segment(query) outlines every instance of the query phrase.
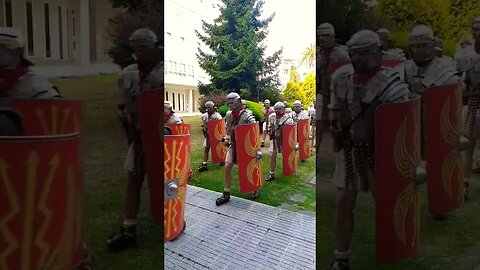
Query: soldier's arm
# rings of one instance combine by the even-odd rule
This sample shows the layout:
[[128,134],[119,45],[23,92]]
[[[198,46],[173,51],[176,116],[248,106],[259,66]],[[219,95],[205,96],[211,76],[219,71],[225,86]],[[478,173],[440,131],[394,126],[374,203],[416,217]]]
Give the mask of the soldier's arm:
[[383,103],[398,103],[408,101],[409,95],[409,90],[408,85],[397,78],[393,81],[387,86],[388,88],[384,90],[382,94],[379,96],[379,100]]
[[329,119],[327,119],[333,123],[337,123],[339,121],[337,121],[340,117],[340,108],[337,94],[339,90],[338,88],[339,86],[338,82],[339,78],[337,74],[335,72],[333,77],[332,75],[332,78],[330,88],[330,101],[328,106],[329,112]]
[[34,89],[33,95],[30,97],[33,99],[56,99],[60,98],[60,96],[59,92],[55,90],[54,86],[44,77],[37,75],[33,75],[32,78],[32,82]]

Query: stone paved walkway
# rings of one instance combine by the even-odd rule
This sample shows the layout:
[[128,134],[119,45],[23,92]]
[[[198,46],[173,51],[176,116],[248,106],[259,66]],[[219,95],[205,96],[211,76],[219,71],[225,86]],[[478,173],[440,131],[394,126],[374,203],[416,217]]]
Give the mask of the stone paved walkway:
[[231,198],[230,202],[219,207],[215,206],[215,199],[221,194],[193,186],[187,186],[187,202],[185,210],[186,230],[177,240],[165,244],[164,250],[165,258],[165,269],[290,269],[315,269],[315,217],[309,216],[235,197]]

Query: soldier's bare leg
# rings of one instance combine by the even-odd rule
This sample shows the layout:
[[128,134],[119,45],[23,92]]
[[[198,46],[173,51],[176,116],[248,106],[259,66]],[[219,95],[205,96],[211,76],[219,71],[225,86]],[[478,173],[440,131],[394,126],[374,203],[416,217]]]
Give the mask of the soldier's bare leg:
[[265,181],[270,181],[274,180],[275,177],[274,177],[276,165],[276,159],[278,151],[277,146],[277,144],[275,140],[273,140],[271,141],[270,150],[271,157],[270,162],[270,172]]
[[354,215],[353,211],[354,209],[357,196],[356,192],[352,190],[339,189],[339,193],[337,210],[336,223],[336,248],[335,253],[336,261],[339,265],[343,263],[347,265],[349,264],[350,246],[352,238],[353,233],[354,221]]
[[476,139],[474,138],[469,138],[471,144],[469,148],[464,152],[464,164],[463,171],[464,191],[464,195],[465,199],[468,199],[468,195],[469,181],[472,171],[474,150],[475,150],[476,146]]
[[208,139],[205,139],[205,141],[204,154],[203,161],[201,165],[198,169],[199,172],[202,172],[207,170],[208,169],[207,166],[208,159],[210,148],[210,143]]
[[270,167],[270,171],[269,175],[266,180],[266,181],[270,181],[274,180],[275,176],[276,160],[277,155],[277,151],[276,150],[271,153]]
[[140,197],[141,191],[145,177],[145,174],[135,174],[129,173],[128,177],[129,179],[127,189],[127,191],[124,202],[124,215],[125,221],[129,221],[136,220],[138,213],[141,198]]
[[224,168],[224,191],[221,197],[217,198],[216,201],[216,205],[219,206],[223,204],[228,202],[230,200],[231,180],[232,176],[233,160],[233,150],[234,149],[230,148],[228,150]]
[[264,147],[265,145],[266,136],[268,132],[267,127],[266,129],[266,124],[264,121],[263,126],[263,131],[262,138],[261,147]]
[[107,241],[107,245],[110,251],[116,252],[131,247],[136,246],[136,233],[137,217],[140,205],[140,199],[141,189],[145,178],[145,174],[141,173],[134,174],[129,172],[128,177],[128,181],[127,190],[124,201],[124,219],[123,224],[121,228],[121,232],[113,236]]
[[312,126],[312,132],[311,147],[311,154],[313,157],[314,148],[315,150],[316,134],[316,128],[315,124],[313,125]]

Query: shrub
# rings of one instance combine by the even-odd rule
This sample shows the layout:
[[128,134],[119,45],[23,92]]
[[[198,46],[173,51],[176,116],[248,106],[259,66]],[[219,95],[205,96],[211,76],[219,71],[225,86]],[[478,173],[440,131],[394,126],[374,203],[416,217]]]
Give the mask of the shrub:
[[218,109],[219,108],[224,104],[225,104],[227,95],[226,93],[211,93],[200,97],[198,100],[199,110],[201,113],[205,113],[206,112],[205,107],[205,103],[208,101],[212,101],[215,105]]

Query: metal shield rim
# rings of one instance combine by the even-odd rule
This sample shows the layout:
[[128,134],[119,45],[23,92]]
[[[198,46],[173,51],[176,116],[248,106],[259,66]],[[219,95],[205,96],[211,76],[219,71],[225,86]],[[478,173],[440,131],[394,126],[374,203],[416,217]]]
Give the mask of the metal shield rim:
[[32,142],[38,141],[40,142],[53,140],[57,141],[68,140],[74,138],[80,137],[80,132],[76,132],[72,133],[54,135],[50,135],[28,136],[0,136],[0,141],[19,142],[29,141]]

